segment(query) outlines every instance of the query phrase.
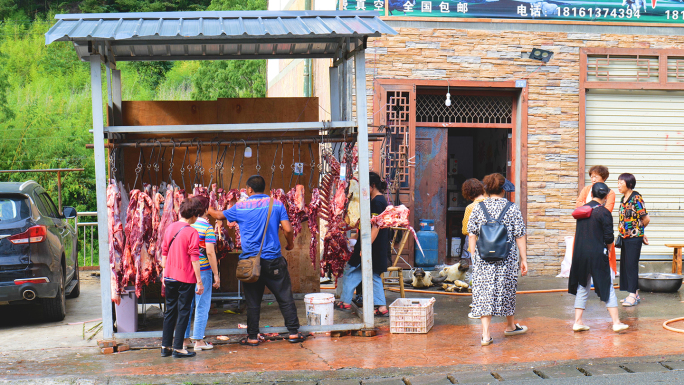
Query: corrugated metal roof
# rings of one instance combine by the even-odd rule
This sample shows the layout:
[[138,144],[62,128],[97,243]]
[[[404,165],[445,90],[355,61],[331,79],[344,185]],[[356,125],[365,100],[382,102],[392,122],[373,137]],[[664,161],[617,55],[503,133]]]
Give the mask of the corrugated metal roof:
[[[46,34],[46,45],[56,41],[73,41],[76,49],[82,59],[89,55],[89,50],[98,43],[106,43],[114,60],[187,60],[281,58],[329,58],[339,54],[340,47],[344,46],[346,51],[357,49],[367,37],[397,33],[378,18],[374,12],[324,11],[210,11],[199,12],[120,13],[116,14],[66,14],[54,16],[58,21]],[[349,45],[344,45],[346,37],[350,39]]]

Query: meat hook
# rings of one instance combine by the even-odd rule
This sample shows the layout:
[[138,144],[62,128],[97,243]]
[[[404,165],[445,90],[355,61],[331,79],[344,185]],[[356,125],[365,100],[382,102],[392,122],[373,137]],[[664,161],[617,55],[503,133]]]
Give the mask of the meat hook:
[[[312,188],[313,177],[315,170],[316,164],[313,151],[312,144],[313,143],[309,143],[308,147],[309,147],[310,158],[311,164],[310,176],[308,186],[309,190],[313,189]],[[315,143],[315,138],[314,141]]]
[[[278,150],[278,145],[276,142],[276,148],[272,164],[271,169],[271,176],[269,184],[269,190],[273,189],[272,188],[272,184],[274,175],[276,168],[275,164],[277,156]],[[271,140],[271,143],[273,143],[273,140]]]
[[[234,146],[234,152],[232,160],[231,169],[231,177],[229,186],[229,190],[232,189],[232,183],[234,175],[235,169],[235,164],[234,166],[235,161],[237,146]],[[233,146],[233,140],[231,140],[230,145]]]
[[284,183],[284,167],[285,167],[283,162],[284,156],[284,145],[282,141],[281,142],[281,161],[279,166],[281,173],[281,178],[282,182],[280,183]]
[[172,138],[171,137],[172,146],[173,144],[171,155],[169,167],[169,183],[174,184],[173,179],[173,169],[174,163],[173,163],[175,152],[175,148],[176,144],[174,139]]
[[[241,186],[241,182],[243,174],[244,168],[245,151],[243,151],[242,154],[242,160],[240,166],[240,176],[238,184],[238,190]],[[246,151],[247,146],[246,142],[244,139],[240,139],[242,140]]]
[[[142,148],[140,148],[139,159],[135,169],[136,176],[133,187],[134,190],[137,184],[137,181],[140,175],[140,172],[143,171],[143,167],[142,163],[143,159],[143,155]],[[136,142],[135,147],[138,148],[139,142]]]
[[261,140],[257,139],[257,143],[256,160],[256,169],[257,175],[260,175],[261,165],[260,167],[259,160],[259,155],[260,141]]

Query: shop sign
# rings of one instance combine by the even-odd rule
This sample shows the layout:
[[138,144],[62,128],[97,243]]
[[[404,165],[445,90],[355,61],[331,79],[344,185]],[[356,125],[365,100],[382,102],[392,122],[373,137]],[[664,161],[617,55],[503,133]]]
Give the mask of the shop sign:
[[550,20],[598,22],[666,23],[684,23],[684,2],[669,0],[615,0],[593,1],[571,0],[562,1],[548,0],[340,0],[342,9],[354,11],[375,11],[381,16],[473,18],[494,18],[540,20]]

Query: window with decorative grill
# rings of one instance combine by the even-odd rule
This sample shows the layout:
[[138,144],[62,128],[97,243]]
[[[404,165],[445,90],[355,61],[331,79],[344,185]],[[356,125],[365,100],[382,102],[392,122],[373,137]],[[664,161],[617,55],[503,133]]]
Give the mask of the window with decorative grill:
[[387,93],[386,116],[386,128],[391,135],[389,143],[385,143],[383,154],[381,156],[381,162],[384,176],[388,179],[388,183],[393,190],[397,187],[409,187],[409,153],[410,133],[409,124],[410,110],[409,92],[392,91]]
[[667,82],[684,82],[684,57],[667,57],[667,73],[668,77]]
[[587,55],[587,81],[620,82],[659,82],[659,56],[627,55]]
[[445,105],[445,94],[421,94],[417,95],[416,104],[416,122],[430,123],[434,122],[439,123],[472,123],[495,124],[507,124],[511,123],[512,117],[512,98],[505,96],[454,95],[451,96],[452,102],[450,107]]

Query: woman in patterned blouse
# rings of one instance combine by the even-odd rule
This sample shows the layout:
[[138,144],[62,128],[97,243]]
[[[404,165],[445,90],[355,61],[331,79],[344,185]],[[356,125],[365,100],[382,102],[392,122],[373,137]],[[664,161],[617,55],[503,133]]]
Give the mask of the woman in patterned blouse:
[[625,173],[619,176],[618,181],[618,189],[623,195],[619,209],[619,236],[623,238],[620,262],[620,290],[629,292],[629,296],[623,301],[622,305],[626,307],[636,306],[641,300],[638,294],[638,278],[639,262],[642,245],[644,242],[644,229],[650,223],[650,218],[646,210],[642,196],[637,192],[633,190],[636,184],[636,180],[633,174]]

